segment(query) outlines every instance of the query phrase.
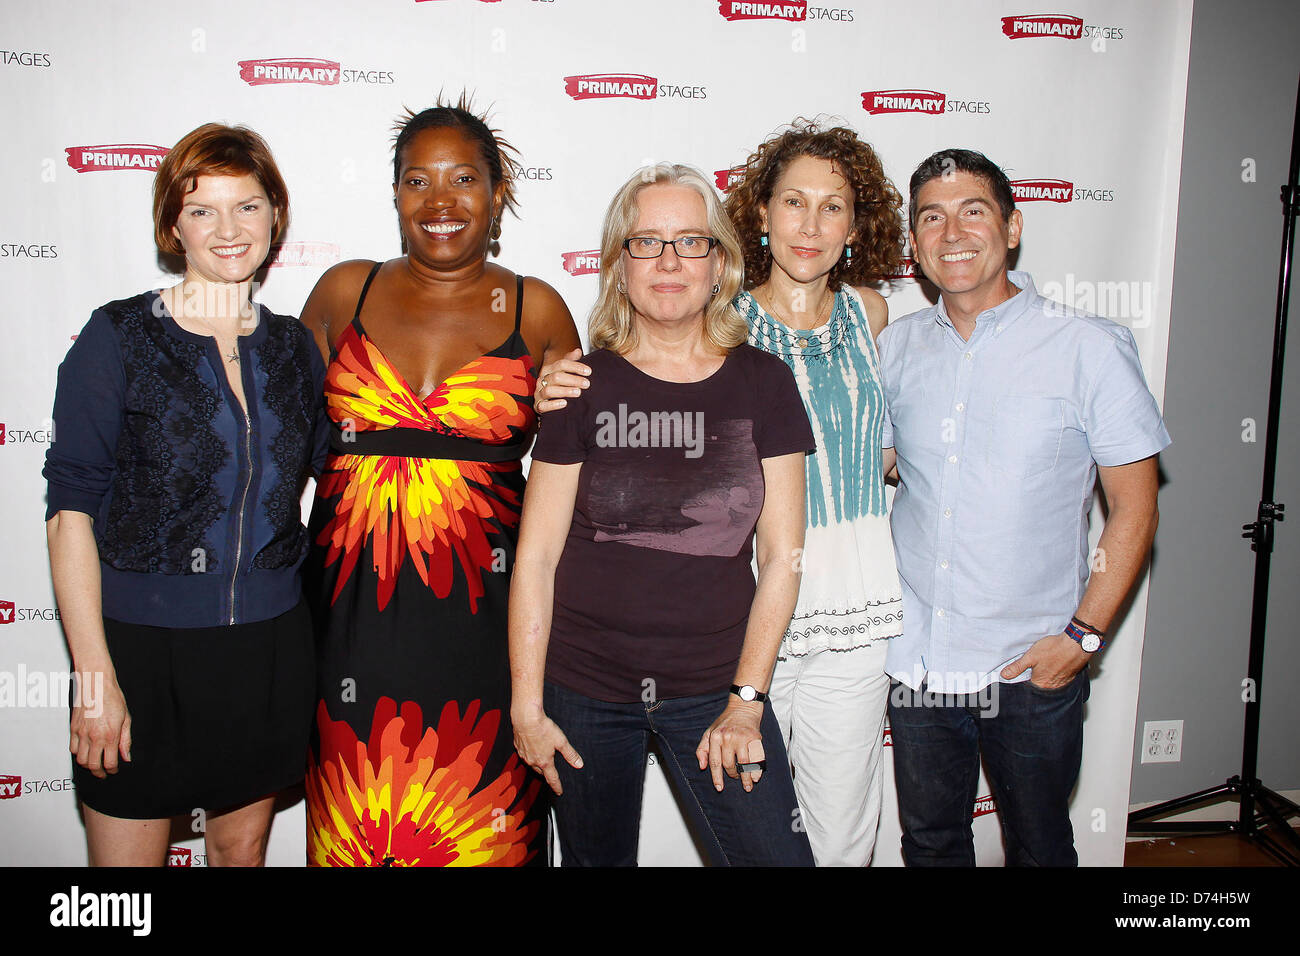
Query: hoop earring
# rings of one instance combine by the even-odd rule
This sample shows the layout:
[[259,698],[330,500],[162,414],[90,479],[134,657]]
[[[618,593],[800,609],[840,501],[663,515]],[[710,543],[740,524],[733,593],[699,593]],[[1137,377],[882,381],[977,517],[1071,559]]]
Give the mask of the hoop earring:
[[625,286],[621,281],[616,281],[616,291],[620,294],[626,294],[627,290]]

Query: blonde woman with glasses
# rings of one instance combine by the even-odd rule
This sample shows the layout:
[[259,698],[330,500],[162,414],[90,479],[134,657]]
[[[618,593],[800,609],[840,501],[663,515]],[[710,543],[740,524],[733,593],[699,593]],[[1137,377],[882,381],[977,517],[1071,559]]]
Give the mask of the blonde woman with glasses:
[[[552,786],[564,866],[634,865],[647,749],[652,734],[696,835],[713,865],[812,865],[780,732],[766,697],[775,656],[797,598],[803,529],[804,459],[814,440],[790,370],[779,360],[745,344],[746,326],[730,304],[743,279],[740,244],[709,182],[690,166],[660,165],[634,174],[613,198],[603,229],[600,296],[590,320],[592,382],[582,396],[546,417],[533,456],[510,597],[512,720],[517,751]],[[750,566],[757,555],[757,585]]]

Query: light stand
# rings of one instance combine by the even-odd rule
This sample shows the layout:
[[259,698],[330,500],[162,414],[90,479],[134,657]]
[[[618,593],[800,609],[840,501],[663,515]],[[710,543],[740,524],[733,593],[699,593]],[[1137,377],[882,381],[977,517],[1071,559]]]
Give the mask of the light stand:
[[[1297,214],[1300,209],[1297,175],[1300,164],[1300,94],[1298,90],[1288,182],[1281,191],[1284,218],[1261,499],[1255,521],[1242,527],[1256,556],[1252,606],[1242,766],[1241,775],[1229,778],[1225,784],[1129,813],[1128,834],[1209,834],[1235,832],[1246,836],[1279,861],[1289,866],[1300,866],[1300,837],[1287,821],[1290,816],[1300,814],[1300,806],[1264,786],[1256,775],[1269,581],[1275,523],[1284,519],[1284,505],[1273,501],[1290,282]],[[1236,821],[1174,822],[1145,822],[1198,805],[1220,802],[1231,797],[1240,798],[1239,815]]]

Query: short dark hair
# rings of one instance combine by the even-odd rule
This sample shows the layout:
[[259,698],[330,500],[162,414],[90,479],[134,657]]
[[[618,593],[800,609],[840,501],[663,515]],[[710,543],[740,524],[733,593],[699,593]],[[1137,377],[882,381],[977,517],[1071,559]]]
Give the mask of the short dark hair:
[[1008,220],[1015,207],[1015,198],[1008,179],[1004,171],[980,152],[958,148],[948,148],[935,153],[923,161],[912,174],[909,183],[909,228],[914,231],[919,190],[927,183],[955,171],[966,172],[984,180],[997,203],[1004,222]]
[[395,185],[400,179],[403,148],[419,133],[427,129],[456,128],[477,144],[490,176],[489,186],[493,190],[500,184],[504,184],[504,207],[514,212],[516,208],[515,183],[521,170],[516,151],[501,135],[500,131],[488,126],[486,114],[480,115],[474,111],[472,98],[463,91],[454,105],[439,96],[434,106],[417,113],[407,110],[395,125],[393,172]]
[[254,176],[265,191],[274,213],[272,243],[276,242],[287,226],[289,210],[288,190],[267,144],[257,133],[245,127],[209,123],[199,127],[184,136],[166,155],[158,167],[153,186],[153,214],[156,246],[165,254],[182,256],[186,253],[173,232],[183,205],[185,196],[196,188],[198,176]]

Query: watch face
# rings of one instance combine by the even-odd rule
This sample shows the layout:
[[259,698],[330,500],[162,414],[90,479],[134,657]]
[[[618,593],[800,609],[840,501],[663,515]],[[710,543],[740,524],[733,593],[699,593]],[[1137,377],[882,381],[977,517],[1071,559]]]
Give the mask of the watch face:
[[743,701],[753,701],[756,697],[756,691],[754,687],[750,685],[743,685],[740,689],[738,695]]
[[1097,651],[1101,645],[1101,640],[1096,634],[1087,634],[1080,643],[1084,651],[1091,653]]

